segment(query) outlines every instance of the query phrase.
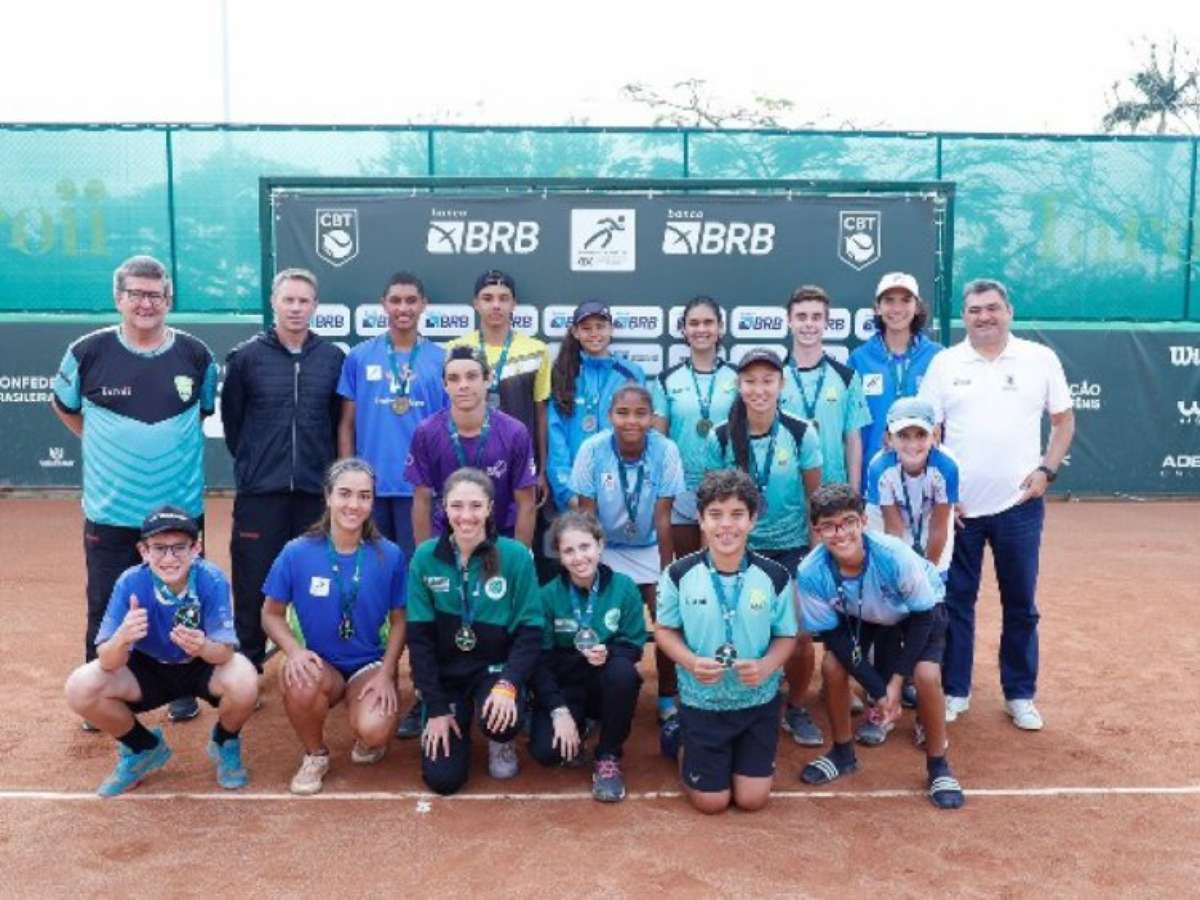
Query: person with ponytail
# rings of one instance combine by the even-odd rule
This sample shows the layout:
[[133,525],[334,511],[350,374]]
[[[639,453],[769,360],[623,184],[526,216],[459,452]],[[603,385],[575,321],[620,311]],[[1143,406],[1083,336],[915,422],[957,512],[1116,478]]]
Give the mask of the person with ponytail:
[[330,765],[330,753],[324,739],[324,724],[330,709],[345,698],[354,744],[350,754],[353,764],[368,765],[382,760],[398,717],[397,665],[405,642],[406,560],[400,547],[383,537],[371,514],[375,491],[375,472],[364,460],[350,456],[332,463],[326,475],[324,489],[326,508],[322,517],[306,534],[289,542],[274,562],[264,584],[263,629],[285,657],[280,679],[285,711],[304,747],[304,757],[289,787],[294,794],[318,794]]
[[575,495],[570,487],[572,462],[584,440],[603,429],[603,421],[616,390],[627,382],[645,383],[644,373],[638,363],[610,354],[613,331],[612,313],[604,301],[590,300],[580,304],[574,311],[571,325],[552,368],[549,416],[549,461],[547,469],[556,510],[563,511],[575,505]]
[[495,778],[512,778],[519,772],[514,741],[520,730],[526,687],[541,654],[544,620],[530,548],[513,539],[497,535],[493,516],[493,481],[481,470],[464,466],[450,475],[441,492],[448,528],[442,536],[424,541],[416,550],[408,576],[410,656],[414,683],[424,702],[426,718],[421,738],[421,776],[432,791],[445,796],[457,792],[468,780],[471,755],[471,726],[478,708],[478,728],[489,741],[489,774]]
[[[651,400],[649,392],[638,384],[625,384],[615,392],[609,413],[610,428],[584,441],[576,457],[569,484],[581,510],[594,512],[602,527],[605,540],[602,559],[610,567],[631,577],[639,586],[652,616],[655,609],[655,588],[660,572],[674,560],[670,515],[673,499],[686,489],[679,451],[671,440],[651,428]],[[658,687],[658,715],[665,722],[675,712],[677,687],[674,667],[661,655],[657,657]]]
[[676,559],[700,549],[700,532],[697,519],[695,489],[705,473],[705,460],[708,434],[717,424],[726,420],[737,392],[737,378],[734,368],[717,355],[723,331],[723,314],[714,298],[701,295],[693,298],[685,305],[682,318],[682,334],[690,350],[690,357],[665,370],[650,383],[655,428],[675,442],[682,459],[686,490],[675,497],[671,514],[671,529]]
[[581,757],[586,720],[599,721],[599,736],[595,751],[592,787],[593,797],[600,802],[619,802],[627,794],[620,763],[624,741],[628,738],[642,680],[637,670],[647,640],[642,597],[634,581],[600,561],[605,545],[603,528],[592,514],[569,511],[558,517],[551,528],[551,541],[562,562],[564,572],[541,587],[540,595],[547,624],[540,661],[534,677],[534,707],[530,732],[530,753],[545,766],[570,765]]
[[[738,362],[738,397],[731,407],[729,419],[709,433],[707,469],[737,468],[749,473],[762,497],[762,508],[749,538],[750,549],[780,563],[791,574],[809,549],[807,500],[822,482],[822,452],[817,430],[808,422],[779,409],[785,367],[779,357],[769,349],[753,349]],[[802,746],[821,746],[824,737],[803,704],[815,665],[815,652],[811,637],[800,636],[793,658],[786,667],[790,696],[784,718],[784,726]]]

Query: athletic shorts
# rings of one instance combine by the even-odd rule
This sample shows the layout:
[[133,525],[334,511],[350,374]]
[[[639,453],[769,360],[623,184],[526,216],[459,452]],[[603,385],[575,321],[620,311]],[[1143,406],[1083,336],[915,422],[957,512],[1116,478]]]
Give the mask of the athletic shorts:
[[733,774],[751,777],[769,777],[774,775],[780,716],[780,696],[776,695],[771,701],[755,707],[720,711],[700,709],[680,704],[679,709],[683,755],[681,772],[685,786],[701,792],[717,792],[730,789]]
[[345,668],[326,661],[330,666],[340,673],[347,684],[355,677],[372,669],[382,666],[384,660],[380,659],[361,666],[350,668]]
[[173,664],[163,663],[135,649],[130,655],[126,665],[137,682],[142,696],[141,700],[127,704],[133,712],[143,712],[157,708],[177,699],[193,697],[205,700],[210,706],[216,707],[219,703],[219,698],[210,693],[209,686],[215,667],[197,656],[184,663]]
[[804,546],[795,548],[760,550],[754,551],[783,565],[791,578],[795,578],[799,564],[809,552],[809,547]]
[[616,572],[623,573],[639,585],[648,584],[657,584],[661,573],[658,544],[641,547],[606,545],[602,553],[601,560]]
[[[872,666],[886,679],[890,677],[901,654],[905,652],[903,646],[903,625],[884,626],[864,622],[862,630],[863,644],[869,649]],[[948,617],[944,604],[939,603],[931,610],[932,622],[926,643],[915,658],[915,663],[928,662],[941,666],[945,650],[948,627]]]
[[674,496],[671,514],[671,525],[689,525],[696,526],[698,522],[698,515],[696,495],[695,490],[688,490]]

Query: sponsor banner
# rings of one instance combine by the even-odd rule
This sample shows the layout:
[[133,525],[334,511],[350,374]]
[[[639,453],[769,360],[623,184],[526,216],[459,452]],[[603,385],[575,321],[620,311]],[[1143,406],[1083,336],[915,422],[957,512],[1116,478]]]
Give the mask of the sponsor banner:
[[360,337],[367,338],[376,336],[388,331],[388,320],[380,305],[376,303],[361,305],[355,309],[355,332]]
[[337,209],[318,209],[314,213],[315,227],[314,250],[316,257],[329,266],[340,267],[352,261],[359,253],[358,210],[349,208]]
[[703,256],[730,255],[759,257],[768,255],[774,250],[776,226],[770,222],[723,221],[706,217],[701,209],[678,210],[672,209],[668,212],[662,235],[662,254],[670,256]]
[[1192,366],[1200,366],[1200,344],[1182,345],[1172,345],[1168,348],[1170,364],[1175,367]]
[[614,342],[611,346],[611,351],[614,356],[619,356],[630,360],[641,366],[648,378],[653,377],[660,373],[664,367],[664,351],[661,345],[654,343],[624,342]]
[[570,271],[588,273],[633,272],[636,268],[637,231],[636,210],[631,208],[611,209],[572,209],[570,215]]
[[852,315],[849,309],[834,307],[830,307],[827,324],[823,336],[823,341],[844,341],[850,339]]
[[423,314],[420,327],[421,333],[431,338],[453,338],[475,329],[475,310],[470,304],[430,304]]
[[752,350],[759,349],[767,349],[775,353],[781,361],[785,359],[787,354],[787,348],[784,344],[772,343],[749,343],[743,344],[739,343],[731,347],[729,355],[729,359],[732,364],[736,366],[744,356]]
[[328,337],[347,337],[351,334],[352,314],[350,307],[343,304],[329,304],[321,303],[314,314],[311,324],[312,330],[317,334]]
[[882,213],[878,210],[839,210],[839,224],[837,250],[839,258],[848,266],[857,271],[861,271],[879,261],[882,255]]
[[729,333],[736,340],[758,340],[762,341],[786,338],[789,332],[785,308],[781,306],[737,306],[731,312]]
[[521,334],[532,337],[538,334],[539,328],[538,307],[530,304],[518,304],[514,310],[512,319],[515,331]]
[[[682,362],[690,357],[690,349],[686,343],[672,343],[667,349],[667,357],[666,368],[670,368]],[[728,360],[729,354],[725,347],[719,347],[718,352],[719,358]]]
[[543,333],[546,337],[560,339],[564,337],[571,326],[572,315],[575,307],[566,305],[549,305],[542,310],[542,327]]
[[468,210],[434,210],[436,217],[429,220],[424,248],[430,255],[525,255],[538,250],[540,225],[537,221],[481,220],[468,218]]
[[875,333],[875,313],[873,307],[864,307],[855,311],[854,316],[854,336],[860,342],[864,342],[870,339]]
[[614,338],[619,339],[642,338],[657,338],[664,332],[665,316],[661,307],[643,306],[612,306],[611,310],[614,329]]

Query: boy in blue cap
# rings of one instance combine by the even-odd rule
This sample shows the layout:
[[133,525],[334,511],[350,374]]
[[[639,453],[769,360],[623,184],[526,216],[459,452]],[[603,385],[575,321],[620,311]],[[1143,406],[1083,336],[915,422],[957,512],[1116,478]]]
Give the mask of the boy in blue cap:
[[152,512],[143,523],[138,548],[144,563],[127,570],[117,579],[96,639],[97,658],[73,671],[65,687],[71,709],[119,741],[118,765],[97,791],[102,796],[115,796],[135,786],[149,774],[165,765],[172,754],[159,729],[147,730],[134,716],[182,697],[199,697],[218,709],[219,717],[208,746],[220,786],[232,789],[245,786],[249,780],[241,759],[240,730],[254,710],[257,694],[257,673],[251,661],[239,654],[228,581],[217,567],[199,557],[199,526],[184,510],[166,505]]

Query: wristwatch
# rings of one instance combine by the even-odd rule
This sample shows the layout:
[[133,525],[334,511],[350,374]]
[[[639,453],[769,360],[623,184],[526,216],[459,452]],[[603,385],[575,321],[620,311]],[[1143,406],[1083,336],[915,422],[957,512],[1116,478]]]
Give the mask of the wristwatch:
[[1043,472],[1045,475],[1048,483],[1054,482],[1057,476],[1057,472],[1046,465],[1039,465],[1036,470]]

